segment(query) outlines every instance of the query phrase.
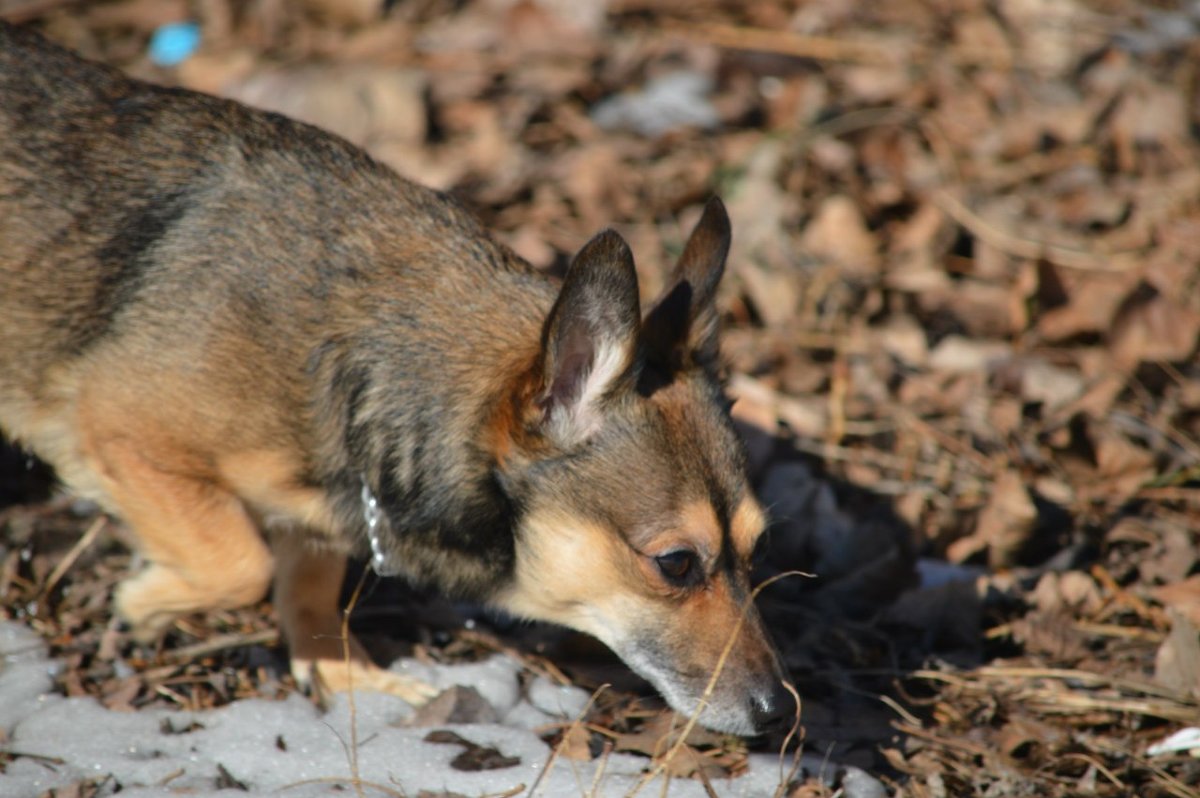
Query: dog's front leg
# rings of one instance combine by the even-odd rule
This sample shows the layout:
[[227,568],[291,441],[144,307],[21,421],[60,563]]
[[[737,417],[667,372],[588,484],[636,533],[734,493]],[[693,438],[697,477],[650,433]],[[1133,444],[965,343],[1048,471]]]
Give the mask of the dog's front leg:
[[438,692],[432,685],[385,670],[374,664],[363,647],[353,636],[343,637],[342,610],[338,603],[347,563],[344,555],[315,548],[294,531],[276,533],[271,540],[276,564],[274,602],[283,634],[288,643],[292,672],[298,683],[323,701],[333,692],[368,690],[389,693],[416,705],[423,704]]

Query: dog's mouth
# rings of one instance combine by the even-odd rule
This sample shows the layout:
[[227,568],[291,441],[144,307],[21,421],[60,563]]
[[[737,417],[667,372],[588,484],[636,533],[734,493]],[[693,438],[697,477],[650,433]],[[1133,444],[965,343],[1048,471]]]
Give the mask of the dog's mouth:
[[667,657],[657,656],[653,650],[642,646],[617,647],[617,653],[633,670],[651,683],[677,713],[690,717],[698,713],[698,723],[715,731],[745,736],[756,736],[775,728],[794,715],[795,704],[791,692],[784,685],[782,676],[779,672],[752,673],[745,669],[731,669],[729,665],[713,680],[713,671],[690,668],[674,668]]

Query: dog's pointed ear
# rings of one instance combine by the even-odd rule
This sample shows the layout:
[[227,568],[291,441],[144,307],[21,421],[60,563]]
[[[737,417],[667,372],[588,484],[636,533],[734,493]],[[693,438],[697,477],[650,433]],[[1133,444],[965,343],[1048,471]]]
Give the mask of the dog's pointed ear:
[[543,414],[543,431],[555,442],[566,448],[586,440],[603,424],[603,403],[631,377],[638,350],[640,311],[637,278],[630,246],[616,232],[609,230],[598,234],[581,249],[569,266],[561,291],[546,321],[542,336],[542,388],[539,399]]
[[731,243],[731,225],[725,206],[719,198],[714,197],[707,203],[701,218],[688,240],[664,292],[654,304],[643,324],[643,339],[647,354],[656,366],[669,374],[694,365],[704,366],[715,361],[718,350],[718,315],[715,305],[715,298]]

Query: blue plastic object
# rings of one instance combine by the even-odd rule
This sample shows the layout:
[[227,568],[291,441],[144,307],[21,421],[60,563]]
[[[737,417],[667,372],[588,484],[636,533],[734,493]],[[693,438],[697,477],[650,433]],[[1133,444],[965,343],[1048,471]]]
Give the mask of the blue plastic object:
[[152,62],[158,66],[169,67],[180,64],[193,54],[201,42],[201,31],[199,25],[194,22],[181,22],[162,25],[152,35],[149,46],[149,55]]

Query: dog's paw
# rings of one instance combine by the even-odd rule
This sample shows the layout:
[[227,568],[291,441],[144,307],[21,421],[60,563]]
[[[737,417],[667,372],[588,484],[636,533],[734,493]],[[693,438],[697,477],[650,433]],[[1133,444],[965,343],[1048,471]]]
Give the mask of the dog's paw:
[[396,696],[415,706],[424,705],[441,691],[432,685],[409,676],[394,673],[361,661],[338,659],[305,660],[292,658],[291,671],[298,684],[324,704],[331,694],[353,690],[379,692]]
[[179,602],[177,597],[187,589],[174,573],[160,567],[151,565],[140,573],[123,581],[117,588],[114,599],[117,614],[126,626],[131,637],[142,644],[153,643],[162,637],[180,615],[180,611],[174,608]]

